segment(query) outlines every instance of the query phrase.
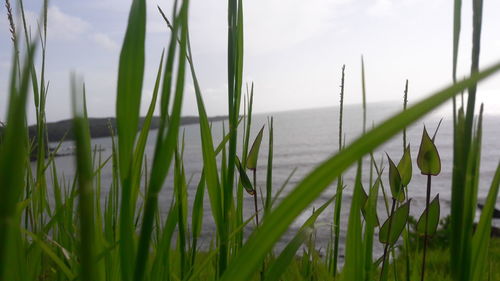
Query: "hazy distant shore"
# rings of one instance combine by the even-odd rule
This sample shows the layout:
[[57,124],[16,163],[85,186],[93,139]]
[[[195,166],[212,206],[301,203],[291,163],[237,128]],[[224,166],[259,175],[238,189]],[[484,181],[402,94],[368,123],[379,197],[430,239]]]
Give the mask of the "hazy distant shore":
[[[60,121],[47,123],[47,135],[49,142],[58,142],[62,140],[72,140],[74,137],[72,131],[72,118]],[[110,137],[112,132],[110,129],[110,125],[112,127],[115,134],[116,134],[116,119],[112,117],[105,118],[89,118],[89,126],[91,138]],[[186,116],[181,118],[181,125],[197,124],[199,122],[199,118],[195,116]],[[159,117],[154,116],[152,120],[151,129],[157,129],[160,121]],[[36,125],[31,125],[29,128],[30,139],[36,138]],[[212,122],[226,120],[228,116],[215,116],[208,119]],[[144,117],[140,117],[139,124],[138,131],[143,127]]]

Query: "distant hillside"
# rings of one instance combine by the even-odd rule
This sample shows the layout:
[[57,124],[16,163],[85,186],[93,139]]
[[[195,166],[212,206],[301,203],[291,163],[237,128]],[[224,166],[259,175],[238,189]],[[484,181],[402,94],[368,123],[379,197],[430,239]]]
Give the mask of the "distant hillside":
[[[72,125],[72,119],[62,120],[62,121],[47,123],[47,131],[49,142],[57,142],[63,139],[66,133],[65,140],[73,140]],[[89,118],[89,122],[90,134],[92,138],[107,137],[111,135],[109,126],[110,124],[116,133],[116,118]],[[187,116],[181,118],[181,125],[197,124],[199,122],[199,118],[195,116]],[[36,138],[36,125],[33,125],[29,127],[29,132],[30,138]],[[151,129],[156,129],[159,125],[160,117],[153,117]],[[212,122],[226,120],[228,116],[216,116],[208,119]],[[144,121],[144,117],[141,117],[139,123],[139,130],[141,129]],[[0,136],[2,129],[0,125]]]

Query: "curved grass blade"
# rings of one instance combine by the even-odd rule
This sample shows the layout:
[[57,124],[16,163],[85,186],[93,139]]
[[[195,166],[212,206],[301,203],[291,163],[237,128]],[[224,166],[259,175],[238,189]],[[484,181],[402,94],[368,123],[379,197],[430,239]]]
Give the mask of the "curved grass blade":
[[254,195],[256,191],[255,190],[253,186],[240,161],[238,157],[236,157],[236,161],[235,162],[240,175],[240,181],[242,185],[245,189],[250,195]]
[[271,264],[269,268],[266,272],[264,281],[269,281],[278,280],[291,262],[295,258],[295,254],[299,248],[302,244],[312,232],[314,228],[314,224],[321,213],[332,203],[336,196],[334,196],[326,202],[316,210],[312,214],[301,227],[298,232],[294,237],[287,245],[276,260]]
[[156,256],[152,266],[152,270],[151,273],[154,280],[170,280],[169,276],[171,267],[170,254],[170,247],[175,228],[178,223],[179,217],[179,209],[178,205],[174,202],[172,202],[166,220],[160,240],[158,248],[156,250]]
[[482,211],[480,219],[476,229],[476,231],[472,240],[472,257],[471,272],[472,280],[481,280],[484,275],[484,270],[487,263],[488,247],[490,239],[492,217],[496,202],[500,185],[500,162],[498,165],[487,196],[485,205]]
[[60,259],[56,253],[45,243],[35,234],[27,230],[23,230],[23,232],[30,236],[33,240],[42,250],[54,263],[68,279],[69,280],[74,280],[76,276],[76,274],[68,267],[64,261]]
[[228,267],[221,280],[225,281],[234,280],[247,280],[259,266],[266,255],[292,222],[312,201],[318,197],[321,193],[339,174],[350,166],[361,157],[373,150],[399,132],[406,126],[411,124],[468,87],[471,83],[478,82],[490,76],[500,70],[500,62],[474,75],[469,78],[446,88],[417,103],[409,108],[404,112],[395,115],[376,127],[344,149],[321,164],[304,178],[290,193],[275,210],[271,212],[266,220],[257,231],[253,233],[238,255]]
[[300,230],[287,245],[276,259],[270,266],[266,272],[264,281],[269,281],[280,280],[281,275],[283,274],[289,265],[296,257],[296,253],[300,247],[304,242],[313,232],[313,227],[307,227]]
[[[223,199],[220,190],[220,184],[217,167],[216,154],[214,150],[213,140],[203,99],[195,71],[190,45],[189,34],[188,36],[187,45],[188,49],[189,63],[194,86],[198,111],[203,161],[203,169],[206,180],[208,194],[209,196],[213,217],[219,234],[225,231],[222,226],[222,209]],[[218,147],[221,151],[224,145]],[[228,134],[230,140],[231,133]],[[223,141],[227,141],[225,137]]]
[[246,164],[246,168],[251,170],[255,170],[257,168],[257,164],[259,153],[261,143],[263,135],[264,125],[260,130],[253,143],[248,155]]
[[141,131],[135,147],[134,156],[134,162],[132,172],[133,173],[132,178],[133,185],[132,196],[132,201],[131,206],[136,206],[135,201],[137,198],[137,193],[139,190],[139,185],[137,181],[139,181],[143,163],[144,153],[149,133],[151,126],[153,116],[156,106],[160,83],[164,58],[164,51],[162,51],[160,62],[158,69],[152,98],[149,106],[148,111],[144,119]]

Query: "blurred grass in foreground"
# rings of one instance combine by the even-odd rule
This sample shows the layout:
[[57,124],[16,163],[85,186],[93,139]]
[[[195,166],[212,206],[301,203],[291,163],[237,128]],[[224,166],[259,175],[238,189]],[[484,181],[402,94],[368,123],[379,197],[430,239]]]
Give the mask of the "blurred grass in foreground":
[[[366,128],[366,103],[365,64],[362,57],[363,134],[351,143],[345,143],[342,133],[342,109],[340,114],[338,151],[312,170],[285,195],[280,196],[288,181],[277,189],[273,181],[273,117],[255,136],[251,136],[254,86],[243,92],[244,35],[243,0],[228,0],[228,123],[224,125],[222,140],[215,143],[204,101],[203,89],[198,80],[189,35],[189,0],[174,1],[169,16],[158,7],[170,33],[169,42],[159,59],[156,80],[143,128],[138,134],[139,111],[143,88],[147,9],[145,0],[132,1],[118,68],[116,113],[117,132],[112,131],[112,155],[104,160],[98,147],[92,147],[89,134],[85,86],[75,75],[71,78],[77,168],[75,177],[70,179],[59,175],[54,152],[48,150],[45,115],[49,84],[45,76],[48,1],[44,1],[37,32],[32,34],[26,22],[22,0],[15,2],[20,13],[13,15],[10,1],[6,0],[13,47],[8,113],[0,138],[0,280],[19,281],[44,280],[135,280],[227,280],[409,280],[485,280],[499,275],[492,272],[498,262],[500,246],[497,240],[490,241],[491,220],[500,184],[500,163],[492,180],[488,195],[475,232],[473,228],[480,171],[483,104],[476,115],[475,97],[478,83],[500,71],[500,62],[480,71],[479,58],[482,17],[482,0],[473,0],[473,50],[470,76],[460,81],[455,80],[460,28],[461,0],[454,0],[453,83],[411,106],[407,106],[408,81],[405,86],[403,110],[370,130]],[[412,200],[408,196],[408,188],[412,188],[411,177],[414,163],[428,179],[426,210],[417,223],[417,239],[422,239],[424,253],[436,230],[440,207],[438,195],[431,203],[431,176],[438,176],[441,163],[433,138],[424,131],[416,162],[404,133],[401,159],[396,163],[392,154],[376,163],[372,151],[448,100],[453,100],[454,146],[449,248],[442,251],[430,248],[427,255],[410,249],[413,235],[407,223]],[[199,116],[203,166],[191,209],[188,200],[189,175],[184,170],[184,136],[180,131],[181,108],[184,100],[186,75],[192,76]],[[280,253],[275,252],[275,245],[290,226],[326,189],[336,187],[336,194],[311,214]],[[326,208],[335,208],[327,250],[316,247],[315,221]],[[342,197],[344,188],[353,188],[344,249],[344,264],[340,264],[339,227]],[[203,203],[209,200],[215,228],[208,250],[201,250],[199,240],[203,222]],[[160,124],[150,165],[145,152],[150,123],[157,106],[160,114]],[[270,153],[267,160],[265,191],[257,184],[258,152],[266,137]],[[37,124],[37,138],[30,140],[27,133],[26,110],[29,93],[33,95]],[[165,217],[159,216],[158,195],[167,186],[173,190],[169,211]],[[113,178],[109,188],[101,185],[101,171],[106,164],[112,166]],[[244,196],[253,196],[254,214],[249,218],[243,218]],[[343,171],[357,164],[356,182],[344,182]],[[373,256],[373,245],[376,238],[385,245],[382,257]],[[386,212],[378,215],[376,205],[379,197],[383,197]],[[343,107],[345,66],[342,70],[340,101]],[[454,97],[466,92],[468,101],[458,105]],[[30,155],[37,154],[35,169],[31,168]],[[370,157],[370,167],[362,166],[363,157]],[[248,233],[245,227],[255,221],[255,227]],[[102,187],[109,190],[106,196],[100,197]],[[36,59],[38,49],[41,53],[41,64]],[[369,178],[369,186],[362,186],[365,178]],[[238,138],[238,129],[243,131],[242,139]],[[169,172],[174,178],[166,184]]]

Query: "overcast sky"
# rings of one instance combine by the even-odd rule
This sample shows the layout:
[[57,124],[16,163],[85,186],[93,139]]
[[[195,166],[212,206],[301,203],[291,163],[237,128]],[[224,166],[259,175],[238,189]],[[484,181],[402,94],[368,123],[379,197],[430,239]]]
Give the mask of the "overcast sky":
[[[452,24],[452,0],[244,0],[245,42],[244,81],[255,84],[255,112],[267,112],[337,105],[341,66],[346,63],[346,103],[357,103],[361,102],[360,79],[360,56],[364,55],[366,66],[367,102],[401,101],[405,78],[410,80],[410,103],[451,82]],[[50,82],[47,110],[47,121],[54,121],[70,117],[69,72],[75,71],[83,76],[87,87],[89,116],[113,116],[115,111],[116,82],[119,52],[126,25],[130,0],[52,0],[49,9],[47,59],[47,78]],[[226,42],[227,38],[227,0],[191,0],[190,13],[190,27],[195,64],[209,115],[227,114]],[[142,108],[144,113],[150,99],[161,51],[168,41],[169,33],[156,9],[157,3],[169,13],[172,1],[148,1],[148,12],[146,68]],[[484,12],[481,54],[481,65],[486,66],[500,59],[500,0],[484,0]],[[0,119],[4,119],[7,101],[6,92],[11,56],[11,44],[4,7],[2,3],[0,25]],[[459,71],[462,76],[470,71],[471,1],[464,1]],[[500,112],[500,74],[479,86],[479,100],[486,102],[486,112],[493,113]],[[189,77],[183,111],[183,115],[194,115],[197,111],[191,82]],[[36,17],[39,13],[41,0],[25,0],[33,31]],[[30,122],[34,120],[31,113]]]

